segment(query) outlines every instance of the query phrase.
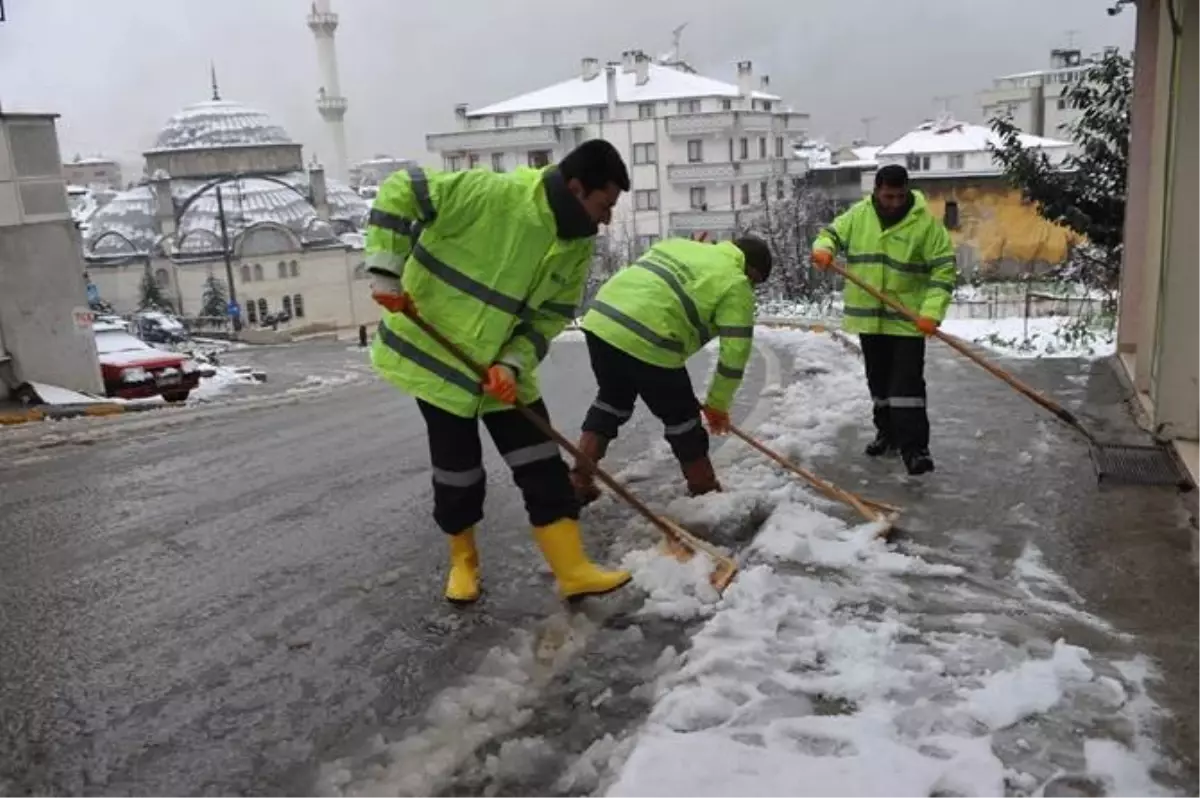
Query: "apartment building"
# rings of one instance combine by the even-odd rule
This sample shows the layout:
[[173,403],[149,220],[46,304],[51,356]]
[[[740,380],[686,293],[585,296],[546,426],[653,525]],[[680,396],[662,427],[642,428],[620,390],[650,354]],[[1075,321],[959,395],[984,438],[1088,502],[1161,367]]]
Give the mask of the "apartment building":
[[116,191],[123,190],[122,175],[120,164],[112,159],[100,157],[91,157],[85,158],[77,155],[72,161],[62,165],[63,175],[68,185],[83,187],[102,187]]
[[1018,128],[1033,135],[1054,137],[1064,135],[1063,126],[1077,119],[1080,112],[1070,107],[1064,94],[1073,84],[1083,80],[1088,70],[1107,55],[1116,51],[1117,47],[1107,47],[1103,52],[1085,56],[1077,49],[1055,49],[1051,51],[1050,64],[1048,68],[1001,76],[994,79],[992,87],[979,93],[978,101],[985,121],[997,116],[1010,115]]
[[455,110],[457,130],[427,134],[427,148],[441,155],[445,169],[489,168],[500,172],[521,165],[542,166],[556,161],[585,139],[604,138],[616,146],[630,166],[632,190],[618,206],[608,235],[626,240],[639,251],[665,236],[707,233],[710,240],[727,239],[747,223],[771,196],[783,196],[804,173],[805,162],[793,155],[792,140],[803,138],[807,115],[795,112],[769,90],[769,76],[755,77],[751,61],[737,63],[735,84],[698,75],[684,63],[655,61],[639,50],[624,52],[621,61],[602,65],[597,58],[582,58],[580,73],[571,79],[475,110],[461,104]]

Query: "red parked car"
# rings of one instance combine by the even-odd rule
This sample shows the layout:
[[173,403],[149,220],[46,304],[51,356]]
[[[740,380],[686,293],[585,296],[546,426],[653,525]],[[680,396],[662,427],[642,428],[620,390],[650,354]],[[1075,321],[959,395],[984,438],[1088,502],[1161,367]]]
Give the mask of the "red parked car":
[[128,399],[144,398],[162,395],[168,402],[181,402],[187,399],[191,390],[198,385],[201,375],[201,367],[185,355],[152,347],[130,333],[122,325],[98,320],[93,326],[100,365],[107,395]]

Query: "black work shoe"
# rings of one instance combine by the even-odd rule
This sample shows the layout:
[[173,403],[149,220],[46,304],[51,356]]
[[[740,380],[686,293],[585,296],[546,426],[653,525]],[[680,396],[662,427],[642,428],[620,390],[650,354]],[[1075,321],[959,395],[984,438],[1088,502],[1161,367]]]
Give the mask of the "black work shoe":
[[865,454],[870,457],[877,457],[889,454],[895,452],[895,447],[888,437],[879,432],[875,438],[865,448]]
[[934,463],[928,451],[923,449],[903,453],[903,460],[906,468],[909,475],[918,476],[935,470]]

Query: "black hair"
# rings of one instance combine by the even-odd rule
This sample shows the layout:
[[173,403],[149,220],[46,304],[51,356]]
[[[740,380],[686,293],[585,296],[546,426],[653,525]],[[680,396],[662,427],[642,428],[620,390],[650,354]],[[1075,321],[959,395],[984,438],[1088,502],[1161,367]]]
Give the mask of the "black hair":
[[745,257],[747,268],[753,268],[761,275],[764,280],[769,277],[772,267],[772,256],[769,246],[762,239],[752,236],[743,236],[734,240],[733,244],[741,250]]
[[603,190],[611,183],[616,185],[621,191],[629,191],[631,184],[627,168],[620,154],[612,144],[602,139],[592,139],[582,143],[564,157],[558,164],[559,170],[565,180],[578,179],[587,192]]
[[907,170],[904,166],[897,164],[888,164],[878,169],[874,178],[874,186],[877,188],[883,187],[894,188],[907,188],[909,181],[909,176]]

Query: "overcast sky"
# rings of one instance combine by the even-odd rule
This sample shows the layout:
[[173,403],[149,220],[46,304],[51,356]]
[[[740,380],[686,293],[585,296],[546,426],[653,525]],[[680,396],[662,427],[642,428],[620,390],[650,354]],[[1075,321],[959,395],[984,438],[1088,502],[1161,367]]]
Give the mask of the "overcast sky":
[[[616,60],[622,50],[638,48],[656,55],[669,49],[671,29],[684,21],[683,53],[701,73],[734,83],[735,61],[752,59],[756,75],[770,74],[772,88],[797,110],[811,113],[810,132],[839,143],[863,134],[862,117],[873,117],[871,139],[883,144],[938,111],[946,94],[952,111],[969,121],[980,118],[975,95],[997,75],[1044,67],[1051,48],[1073,44],[1088,53],[1110,43],[1129,50],[1133,41],[1134,9],[1112,18],[1105,13],[1109,0],[577,0],[332,0],[341,22],[336,39],[342,88],[350,103],[346,119],[351,160],[382,152],[426,160],[424,133],[453,128],[453,106],[462,101],[477,107],[576,75],[583,55]],[[167,117],[184,105],[209,98],[209,60],[215,61],[223,97],[264,109],[305,145],[306,158],[330,150],[313,102],[319,82],[313,38],[305,23],[309,2],[300,0],[3,0],[8,20],[0,24],[0,108],[59,112],[64,158],[78,152],[116,155],[131,169]]]

